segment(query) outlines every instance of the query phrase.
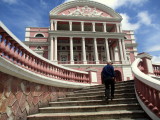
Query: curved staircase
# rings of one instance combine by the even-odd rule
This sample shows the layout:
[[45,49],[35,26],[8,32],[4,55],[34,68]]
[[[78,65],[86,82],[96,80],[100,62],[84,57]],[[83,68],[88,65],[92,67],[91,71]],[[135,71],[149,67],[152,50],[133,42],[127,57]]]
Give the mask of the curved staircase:
[[148,116],[146,114],[142,109],[139,104],[136,98],[134,88],[134,82],[135,81],[131,80],[130,81],[120,82],[116,83],[115,88],[115,99],[114,99],[107,104],[104,100],[103,102],[104,96],[104,86],[100,85],[89,87],[83,88],[85,89],[78,90],[73,93],[68,94],[66,98],[59,98],[58,101],[54,102],[50,102],[50,107],[39,108],[39,113],[37,114],[32,115],[28,116],[28,120],[114,120],[118,119],[125,120],[149,120]]

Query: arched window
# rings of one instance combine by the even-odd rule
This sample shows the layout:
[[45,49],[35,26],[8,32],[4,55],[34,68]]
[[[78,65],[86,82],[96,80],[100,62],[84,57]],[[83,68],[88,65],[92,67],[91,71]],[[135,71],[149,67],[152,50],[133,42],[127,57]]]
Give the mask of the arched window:
[[41,48],[41,46],[37,46],[37,50],[40,50]]
[[38,34],[34,37],[44,37],[44,35],[42,34]]

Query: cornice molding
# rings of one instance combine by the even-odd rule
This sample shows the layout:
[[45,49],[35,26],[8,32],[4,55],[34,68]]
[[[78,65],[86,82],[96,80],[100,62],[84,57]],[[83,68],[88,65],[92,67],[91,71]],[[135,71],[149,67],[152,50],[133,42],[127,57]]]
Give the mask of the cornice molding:
[[113,18],[99,17],[92,17],[80,16],[76,16],[62,15],[52,15],[51,14],[50,19],[60,19],[73,20],[87,20],[92,21],[90,20],[95,21],[93,20],[98,21],[96,20],[101,21],[103,21],[108,22],[106,21],[113,22],[119,22],[122,20],[119,18]]
[[125,46],[128,47],[137,47],[139,45],[136,43],[125,43]]
[[49,42],[37,42],[27,41],[22,42],[26,45],[49,45]]
[[86,37],[91,38],[91,35],[93,37],[97,37],[98,35],[98,38],[102,38],[100,37],[105,38],[105,37],[120,38],[125,38],[123,37],[127,34],[123,33],[112,33],[98,32],[88,32],[84,31],[86,32],[76,31],[49,31],[50,36],[53,36],[62,37],[62,35],[66,37],[72,37],[70,36],[75,37]]

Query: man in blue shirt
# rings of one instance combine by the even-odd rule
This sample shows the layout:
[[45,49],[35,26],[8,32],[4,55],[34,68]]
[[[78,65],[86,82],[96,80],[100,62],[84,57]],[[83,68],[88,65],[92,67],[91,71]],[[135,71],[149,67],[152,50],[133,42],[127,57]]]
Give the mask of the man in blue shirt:
[[110,89],[109,88],[111,84],[111,101],[114,97],[115,83],[115,76],[114,67],[113,67],[111,62],[108,62],[106,66],[105,65],[101,73],[101,76],[103,84],[105,84],[105,99],[108,103],[108,99],[110,98]]

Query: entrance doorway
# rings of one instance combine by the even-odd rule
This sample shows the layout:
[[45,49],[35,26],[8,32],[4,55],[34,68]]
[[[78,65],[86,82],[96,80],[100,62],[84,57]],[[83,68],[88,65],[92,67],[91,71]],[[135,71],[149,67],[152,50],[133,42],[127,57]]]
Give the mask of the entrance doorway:
[[115,81],[118,82],[122,81],[122,76],[120,71],[119,70],[115,70]]

